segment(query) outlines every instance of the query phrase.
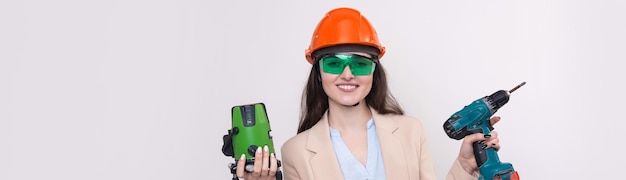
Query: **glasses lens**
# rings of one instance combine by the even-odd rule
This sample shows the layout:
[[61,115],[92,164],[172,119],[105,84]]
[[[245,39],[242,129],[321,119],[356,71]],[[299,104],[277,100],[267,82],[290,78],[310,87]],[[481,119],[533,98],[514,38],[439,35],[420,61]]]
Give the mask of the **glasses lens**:
[[357,76],[361,76],[370,75],[373,73],[375,67],[375,63],[369,58],[357,55],[346,55],[339,54],[323,57],[320,61],[320,66],[322,71],[326,73],[333,74],[341,74],[347,65],[349,66],[351,71],[353,75]]
[[320,60],[320,65],[323,72],[331,74],[341,74],[343,71],[346,65],[346,64],[343,59],[338,58],[340,57],[332,56],[327,56],[329,57],[325,57]]
[[365,57],[355,56],[354,56],[349,64],[351,72],[356,76],[363,76],[372,74],[374,69],[375,63],[371,60]]

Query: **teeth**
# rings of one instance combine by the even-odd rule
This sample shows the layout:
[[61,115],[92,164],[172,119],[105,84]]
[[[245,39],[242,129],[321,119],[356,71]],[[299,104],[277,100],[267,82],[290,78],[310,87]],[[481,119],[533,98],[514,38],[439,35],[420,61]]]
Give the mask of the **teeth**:
[[341,89],[345,89],[348,90],[356,88],[356,85],[339,85],[337,86]]

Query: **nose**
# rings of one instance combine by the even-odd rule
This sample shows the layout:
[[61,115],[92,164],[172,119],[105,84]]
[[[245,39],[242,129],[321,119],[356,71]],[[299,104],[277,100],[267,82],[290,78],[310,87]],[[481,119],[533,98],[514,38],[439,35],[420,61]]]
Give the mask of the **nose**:
[[341,75],[339,76],[343,79],[346,80],[350,80],[354,78],[354,76],[351,71],[349,67],[350,66],[346,66],[343,71]]

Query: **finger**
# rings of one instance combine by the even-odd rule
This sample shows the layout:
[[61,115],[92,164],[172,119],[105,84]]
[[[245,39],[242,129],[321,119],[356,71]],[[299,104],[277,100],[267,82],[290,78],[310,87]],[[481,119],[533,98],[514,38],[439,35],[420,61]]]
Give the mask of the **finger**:
[[265,145],[263,150],[263,154],[262,167],[261,176],[267,176],[269,172],[269,165],[270,161],[269,154],[269,149],[267,145]]
[[498,137],[498,132],[496,131],[491,131],[489,135],[485,138],[487,138],[487,140],[492,139],[497,139]]
[[494,148],[499,145],[499,139],[491,139],[489,140],[484,142],[487,146],[487,148],[491,147],[495,147]]
[[499,140],[499,136],[498,138],[499,135],[497,131],[491,131],[491,132],[485,140],[487,144],[491,141],[494,140]]
[[468,144],[470,144],[470,146],[473,142],[482,141],[486,139],[484,134],[480,133],[477,133],[469,135],[464,138],[463,143]]
[[237,163],[237,167],[236,172],[237,177],[242,178],[244,177],[245,161],[246,157],[245,159],[245,154],[242,154],[240,158]]
[[501,117],[497,116],[493,116],[490,120],[490,122],[492,126],[496,124],[496,123],[500,121]]
[[[256,151],[255,155],[254,168],[254,172],[253,170],[252,175],[256,177],[261,175],[263,153],[262,152],[262,148],[259,146]],[[259,161],[260,160],[262,161]]]
[[498,143],[494,143],[496,144],[491,147],[493,148],[497,151],[499,151],[501,149],[501,145]]
[[499,139],[491,139],[489,140],[484,142],[484,144],[487,146],[484,148],[494,148],[496,151],[500,149],[501,145],[499,143]]
[[497,136],[497,133],[494,131],[490,131],[490,133],[488,134],[483,134],[484,138],[487,139],[492,138],[492,136]]
[[270,163],[269,174],[271,176],[275,176],[277,169],[277,160],[274,153],[271,153],[270,157],[270,161],[271,165]]
[[491,133],[491,137],[486,140],[485,139],[485,144],[487,144],[487,147],[492,147],[496,149],[496,150],[499,149],[499,141],[498,132],[496,131],[492,131]]
[[497,152],[501,147],[499,143],[491,143],[485,148],[492,148],[496,150]]

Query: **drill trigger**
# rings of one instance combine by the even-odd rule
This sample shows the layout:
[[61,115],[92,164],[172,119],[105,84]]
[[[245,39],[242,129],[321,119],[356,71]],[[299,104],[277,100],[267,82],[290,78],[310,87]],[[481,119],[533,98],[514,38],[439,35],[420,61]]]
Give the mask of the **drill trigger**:
[[487,126],[490,132],[491,131],[494,129],[494,128],[492,124],[491,125],[491,121],[488,121]]

